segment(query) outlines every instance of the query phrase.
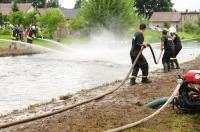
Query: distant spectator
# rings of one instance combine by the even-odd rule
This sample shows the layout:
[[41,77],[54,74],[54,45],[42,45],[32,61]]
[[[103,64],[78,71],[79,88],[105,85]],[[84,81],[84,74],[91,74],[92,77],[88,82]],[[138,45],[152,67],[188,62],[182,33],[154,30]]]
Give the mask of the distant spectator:
[[22,24],[20,24],[19,31],[19,37],[20,41],[25,41],[23,39],[24,29]]
[[17,50],[16,44],[17,46],[17,42],[15,41],[18,41],[18,36],[19,32],[18,25],[17,23],[15,27],[13,26],[10,28],[14,31],[12,31],[12,37],[11,35],[12,42],[10,46],[8,47],[11,49],[13,45],[15,50],[16,48]]
[[27,38],[29,33],[27,28],[26,30],[25,28],[24,34],[26,38],[26,42],[27,42]]
[[28,43],[32,44],[33,40],[35,37],[34,32],[35,34],[35,26],[31,26],[33,25],[31,23],[28,30],[27,43]]

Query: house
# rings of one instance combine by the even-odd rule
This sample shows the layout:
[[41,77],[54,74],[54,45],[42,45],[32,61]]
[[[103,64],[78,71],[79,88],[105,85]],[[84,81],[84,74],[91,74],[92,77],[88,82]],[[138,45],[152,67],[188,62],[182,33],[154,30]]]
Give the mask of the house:
[[[12,11],[12,9],[13,3],[0,3],[0,11],[2,14],[3,15],[9,15]],[[34,8],[32,4],[33,3],[18,3],[17,5],[20,11],[22,11],[29,12],[34,10]]]
[[66,19],[66,23],[69,24],[69,21],[75,17],[78,16],[79,10],[80,9],[69,9],[61,8],[61,11],[64,15]]
[[152,16],[149,21],[150,21],[150,25],[156,27],[164,27],[164,22],[169,22],[169,24],[175,26],[177,28],[181,27],[181,14],[178,12],[154,12]]
[[190,13],[187,9],[185,12],[154,12],[152,16],[149,21],[150,22],[150,26],[159,27],[164,27],[164,22],[168,22],[170,25],[175,27],[181,30],[183,30],[184,26],[183,26],[185,21],[190,20],[188,21],[193,21],[193,22],[197,20],[198,16],[200,13],[200,12],[194,11],[190,11]]
[[198,18],[198,14],[199,16],[200,12],[194,11],[190,11],[189,13],[187,9],[186,12],[181,12],[181,16],[182,16],[181,20],[182,26],[182,30],[184,30],[184,26],[183,26],[185,21],[189,21],[187,20],[192,21],[196,21]]

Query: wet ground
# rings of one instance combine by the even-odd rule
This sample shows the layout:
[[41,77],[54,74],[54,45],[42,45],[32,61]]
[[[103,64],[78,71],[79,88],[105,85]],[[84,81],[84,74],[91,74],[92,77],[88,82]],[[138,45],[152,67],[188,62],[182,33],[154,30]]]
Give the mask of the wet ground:
[[[99,132],[124,125],[136,121],[145,117],[155,111],[154,109],[150,109],[145,107],[144,105],[153,100],[163,97],[167,97],[171,95],[176,86],[177,72],[176,70],[172,72],[164,74],[160,69],[156,71],[151,73],[150,77],[154,82],[150,84],[138,84],[131,87],[128,82],[118,90],[112,94],[107,96],[103,98],[72,109],[57,115],[31,122],[23,124],[0,130],[2,132],[7,132],[14,131],[19,132],[24,131],[33,132],[37,131],[42,132],[64,132],[68,131],[73,132]],[[53,102],[48,104],[44,104],[40,106],[30,107],[26,110],[20,111],[16,111],[9,115],[1,117],[0,124],[8,122],[15,121],[19,119],[37,115],[50,111],[57,109],[88,99],[106,92],[116,87],[119,82],[116,82],[109,85],[104,86],[89,90],[80,92],[70,97],[65,101]],[[181,122],[186,116],[174,113],[171,115],[165,112],[173,109],[170,107],[165,111],[151,120],[132,129],[127,131],[139,131],[145,132],[150,130],[153,131],[187,131],[193,131],[197,132],[200,131],[199,126],[200,120],[196,120],[191,117],[186,120],[185,122]],[[189,70],[200,69],[200,58],[191,61],[184,64],[180,66],[185,69],[185,73]],[[186,121],[187,122],[191,123],[190,126],[186,125]],[[174,118],[171,121],[170,118]],[[173,122],[175,119],[177,122]]]
[[[30,56],[24,56],[12,57],[0,58],[0,65],[1,63],[0,72],[0,84],[1,82],[0,91],[1,89],[0,98],[0,106],[4,106],[0,110],[0,114],[5,114],[17,109],[27,108],[26,107],[32,104],[36,104],[44,102],[49,101],[53,98],[59,99],[59,96],[74,93],[83,89],[88,89],[107,83],[112,82],[118,79],[122,79],[126,74],[130,66],[130,62],[129,53],[130,46],[118,43],[113,46],[112,44],[107,46],[104,45],[98,46],[90,44],[91,45],[74,46],[74,45],[67,47],[66,51],[58,52],[59,53],[52,52]],[[180,62],[184,62],[195,58],[200,52],[200,46],[198,42],[193,41],[184,43],[184,47],[178,57]],[[149,62],[150,66],[150,70],[152,71],[158,68],[162,68],[162,64],[156,65],[154,63],[149,49],[145,49],[144,54]],[[160,48],[159,44],[152,44],[157,58],[160,52]]]

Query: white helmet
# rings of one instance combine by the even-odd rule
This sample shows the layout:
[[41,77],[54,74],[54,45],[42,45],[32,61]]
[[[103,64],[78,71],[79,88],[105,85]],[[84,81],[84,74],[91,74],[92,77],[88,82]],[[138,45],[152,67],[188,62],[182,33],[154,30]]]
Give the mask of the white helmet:
[[169,30],[170,33],[176,33],[176,28],[174,27],[170,27]]
[[36,29],[35,26],[32,26],[32,29],[35,30]]

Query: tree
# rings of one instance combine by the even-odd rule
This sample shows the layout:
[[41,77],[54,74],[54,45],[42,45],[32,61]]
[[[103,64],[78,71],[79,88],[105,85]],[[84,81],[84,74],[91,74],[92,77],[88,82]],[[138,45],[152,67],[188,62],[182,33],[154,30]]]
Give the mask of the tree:
[[19,9],[17,5],[17,2],[15,0],[14,3],[12,7],[12,11],[15,12],[19,11]]
[[153,12],[160,12],[173,11],[173,9],[172,8],[174,4],[170,1],[172,0],[135,0],[134,7],[138,10],[136,11],[140,14],[138,15],[144,15],[149,17],[150,18],[152,16]]
[[127,1],[121,0],[82,0],[83,3],[80,14],[81,13],[86,21],[88,27],[95,28],[103,28],[111,31],[115,33],[123,35],[121,34],[125,31],[126,31],[138,23],[139,19],[133,9],[132,5],[134,4],[134,0],[125,0]]
[[86,26],[86,24],[83,16],[76,16],[76,17],[71,20],[70,19],[70,24],[69,28],[72,30],[83,30]]
[[0,0],[0,3],[11,3],[11,0]]
[[196,29],[195,25],[193,25],[195,24],[188,20],[184,22],[184,32],[189,33],[195,33],[196,32],[195,28]]
[[30,12],[24,13],[24,21],[23,25],[26,27],[28,27],[31,22],[33,25],[37,25],[38,14],[39,13],[35,10]]
[[53,8],[58,8],[59,6],[59,1],[57,0],[49,0],[47,4],[47,7],[50,8],[50,7]]
[[76,9],[81,8],[82,4],[82,0],[76,0],[76,2],[74,8]]
[[52,35],[55,30],[56,32],[57,27],[65,22],[65,18],[64,16],[59,9],[54,9],[47,11],[47,12],[39,17],[40,28],[41,27],[46,28],[48,32]]
[[10,16],[10,19],[9,20],[11,24],[15,25],[16,24],[20,24],[24,23],[24,20],[25,12],[21,11],[16,11],[18,12],[12,12]]
[[197,19],[195,23],[197,25],[196,30],[197,28],[197,34],[200,34],[200,14],[199,14]]

